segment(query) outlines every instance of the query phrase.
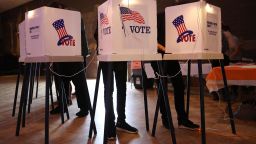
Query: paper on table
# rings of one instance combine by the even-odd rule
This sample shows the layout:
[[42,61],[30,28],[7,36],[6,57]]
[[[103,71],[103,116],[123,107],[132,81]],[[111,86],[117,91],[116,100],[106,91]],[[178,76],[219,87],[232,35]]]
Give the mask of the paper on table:
[[245,65],[243,66],[239,66],[242,68],[251,68],[255,69],[256,67],[256,65]]
[[146,63],[145,62],[144,67],[146,74],[147,78],[155,78],[154,70],[153,69],[150,63]]

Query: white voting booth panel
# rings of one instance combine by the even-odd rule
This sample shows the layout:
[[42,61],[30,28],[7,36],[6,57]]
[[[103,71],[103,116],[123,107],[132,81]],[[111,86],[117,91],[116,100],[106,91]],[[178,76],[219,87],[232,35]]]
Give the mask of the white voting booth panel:
[[204,53],[221,53],[221,11],[218,7],[205,3],[207,2],[198,1],[200,2],[195,2],[187,4],[180,5],[168,7],[165,9],[166,17],[166,52],[175,54]]
[[68,10],[53,8],[46,7],[42,7],[37,9],[29,11],[25,14],[25,18],[26,40],[26,49],[28,56],[36,57],[37,56],[74,56],[81,55],[81,17],[80,12]]
[[98,23],[99,55],[110,55],[115,54],[134,55],[153,54],[157,54],[157,36],[156,13],[156,0],[125,0],[109,0],[104,3],[98,7]]
[[19,25],[19,38],[20,52],[20,56],[19,61],[22,62],[23,62],[27,54],[26,51],[26,47],[25,32],[25,21],[22,21]]

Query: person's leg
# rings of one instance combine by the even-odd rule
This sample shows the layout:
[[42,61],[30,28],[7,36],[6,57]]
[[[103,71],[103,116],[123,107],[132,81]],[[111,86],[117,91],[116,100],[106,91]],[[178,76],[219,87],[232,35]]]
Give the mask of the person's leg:
[[[107,135],[108,139],[115,139],[116,135],[115,122],[115,118],[113,104],[113,95],[112,97],[113,89],[113,69],[109,70],[111,64],[113,64],[114,63],[105,62],[101,62],[102,64],[102,71],[104,87],[104,95],[105,109],[105,113],[108,121],[105,122],[105,125],[107,125],[108,129]],[[110,89],[108,89],[109,87],[109,83],[110,85]],[[111,74],[108,73],[111,72]],[[107,93],[110,92],[112,93]],[[112,66],[113,68],[113,65]]]
[[179,65],[178,61],[167,61],[166,65],[167,73],[168,77],[170,77],[172,84],[174,92],[174,96],[175,108],[177,113],[178,119],[181,119],[186,117],[184,99],[184,92],[185,88],[182,76],[180,69],[180,65]]
[[[51,114],[55,114],[60,113],[60,108],[59,104],[60,104],[62,100],[61,98],[62,96],[66,98],[68,98],[67,93],[68,95],[69,89],[69,80],[66,78],[61,77],[57,75],[54,75],[55,86],[56,88],[57,96],[58,96],[57,98],[58,106],[54,108],[54,109],[50,111]],[[54,63],[53,66],[54,71],[58,73],[59,74],[63,74],[63,69],[65,68],[65,64],[63,63]],[[64,92],[62,95],[62,86],[64,86],[63,89],[64,87]]]
[[[61,87],[60,88],[62,80],[61,79],[59,76],[54,75],[54,81],[56,90],[57,98],[57,106],[49,112],[51,113],[49,114],[56,114],[60,113],[60,109],[59,105],[60,101],[60,97]],[[55,63],[54,66],[56,65]],[[55,68],[54,70],[56,70]]]
[[[157,88],[161,90],[158,90],[158,94],[159,102],[160,110],[162,121],[163,126],[167,128],[169,128],[168,120],[167,116],[166,107],[165,109],[165,104],[163,96],[163,91],[161,86],[160,85],[160,81],[159,79],[156,80],[157,86]],[[152,67],[156,75],[158,73],[159,75],[159,71],[158,66],[156,61],[152,61],[151,64]],[[165,87],[167,87],[167,81],[164,81]]]
[[200,127],[189,120],[188,119],[185,112],[184,96],[184,92],[185,88],[184,84],[180,67],[178,61],[168,61],[166,67],[168,76],[171,77],[171,80],[174,91],[174,96],[175,108],[177,113],[178,125],[186,127],[186,128],[195,129],[199,128]]
[[64,95],[67,101],[68,106],[69,105],[72,104],[71,95],[71,91],[70,87],[71,87],[70,81],[72,81],[68,78],[62,78],[64,87],[64,90],[65,94]]
[[[76,115],[80,117],[86,116],[88,114],[90,103],[89,93],[88,88],[84,71],[83,71],[72,77],[72,81],[75,87],[77,102],[78,106],[80,109],[80,110]],[[80,70],[83,69],[83,63],[76,63],[77,67],[80,67]]]
[[114,69],[116,85],[117,95],[117,115],[118,113],[117,121],[125,121],[126,117],[125,111],[126,103],[126,89],[127,71],[127,62],[114,62],[113,65],[113,69]]
[[117,92],[117,111],[118,115],[116,127],[119,130],[124,131],[130,133],[137,133],[138,131],[137,129],[131,126],[125,121],[126,117],[125,111],[126,103],[126,89],[127,71],[127,62],[116,62],[114,63],[113,64],[113,68],[115,75],[116,84]]
[[[170,127],[168,121],[166,109],[165,105],[165,101],[164,100],[162,87],[158,84],[160,84],[160,80],[157,80],[157,88],[160,89],[158,92],[159,103],[161,116],[162,120],[162,123],[164,127],[169,129]],[[166,88],[167,86],[167,81],[164,82],[165,86]]]

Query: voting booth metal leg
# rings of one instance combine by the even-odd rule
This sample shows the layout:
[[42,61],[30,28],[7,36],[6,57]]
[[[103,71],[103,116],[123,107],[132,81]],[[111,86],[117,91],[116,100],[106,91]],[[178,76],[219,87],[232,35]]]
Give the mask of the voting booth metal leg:
[[36,99],[38,96],[38,87],[39,83],[40,73],[41,63],[36,64],[38,65],[37,68],[37,79],[36,92]]
[[16,85],[15,90],[15,94],[14,98],[13,107],[12,116],[14,117],[15,116],[16,108],[17,99],[19,86],[20,76],[22,67],[22,63],[19,63],[19,70],[17,76]]
[[[51,105],[52,109],[54,109],[53,98],[52,86],[53,84],[53,74],[50,74],[50,91]],[[38,81],[37,83],[37,91],[38,89]],[[38,75],[37,77],[37,82],[38,80]],[[36,93],[37,93],[37,92],[36,91]]]
[[27,81],[27,86],[25,90],[25,94],[22,113],[23,113],[22,116],[23,116],[22,119],[22,127],[25,127],[25,123],[26,119],[25,120],[26,116],[26,108],[28,100],[29,93],[30,89],[30,86],[31,82],[30,84],[31,80],[30,82],[31,78],[32,67],[32,63],[30,63],[28,64],[29,74],[27,79],[28,83]]
[[[158,97],[157,100],[156,108],[155,111],[153,125],[152,130],[152,134],[151,134],[154,138],[155,135],[157,123],[158,116],[160,105],[160,98]],[[161,85],[160,87],[160,82],[158,82],[157,89],[157,96],[158,96],[160,95],[158,94],[162,91],[160,91]]]
[[65,96],[66,98],[66,95],[64,85],[62,80],[61,79],[60,86],[59,98],[60,102],[59,100],[60,111],[62,124],[64,124],[64,118],[65,108],[66,108],[64,103],[66,103]]
[[98,67],[97,71],[97,75],[96,80],[95,90],[93,102],[92,111],[90,112],[91,114],[91,119],[89,133],[89,138],[92,138],[92,130],[95,128],[95,130],[94,134],[97,134],[95,126],[95,120],[94,122],[95,118],[95,114],[97,101],[98,93],[100,78],[101,71],[102,65],[102,64],[100,61]]
[[46,78],[45,76],[46,82],[46,88],[45,92],[46,96],[45,101],[45,144],[48,144],[49,142],[49,90],[51,89],[49,89],[51,81],[50,78],[50,72],[49,68],[50,64],[48,61],[46,64]]
[[[167,115],[168,123],[169,121],[170,130],[169,128],[171,135],[173,144],[176,144],[176,139],[175,132],[173,124],[172,115],[170,110],[170,106],[167,90],[167,84],[166,86],[167,78],[165,77],[160,77],[159,82],[160,87],[159,87],[161,90],[157,92],[162,92],[163,94],[163,98],[165,105]],[[159,61],[157,62],[159,73],[161,76],[165,76],[166,75],[164,70],[165,65],[163,64],[164,63]],[[154,119],[157,119],[158,112],[159,110],[159,97],[158,97],[156,109],[157,112],[154,113],[157,113],[157,114]],[[155,127],[154,130],[152,128],[152,134],[155,134]],[[158,120],[154,120],[154,124],[152,125],[156,125],[157,121]]]
[[30,113],[30,109],[32,102],[33,94],[34,82],[36,70],[36,63],[32,63],[31,68],[30,83],[29,95],[28,106],[28,113]]
[[[67,100],[68,94],[65,93],[65,91],[64,82],[62,85],[62,89],[63,93],[62,91],[63,95],[62,94],[63,102],[62,104],[63,106],[62,110],[63,114],[66,113],[67,119],[71,118],[69,117],[68,102],[68,98]],[[51,91],[50,92],[51,94]]]
[[146,129],[148,132],[149,130],[149,124],[148,109],[147,96],[147,92],[146,81],[144,78],[147,76],[145,76],[144,63],[145,62],[141,61],[141,65],[142,71],[141,69],[142,81],[142,85],[144,93],[144,103],[145,115]]
[[198,71],[199,77],[200,93],[200,108],[201,112],[200,110],[201,114],[201,143],[204,144],[206,143],[205,125],[205,116],[204,101],[204,87],[203,83],[202,70],[202,61],[200,60],[198,60]]
[[[95,111],[93,112],[92,103],[91,105],[90,95],[89,98],[89,103],[88,101],[89,107],[89,113],[91,117],[91,120],[93,116],[94,117],[93,113],[94,115],[95,113]],[[94,122],[92,123],[93,125],[93,127],[92,127],[94,131],[95,136],[97,133],[96,126],[94,120],[90,122]],[[86,90],[89,95],[88,85],[86,80],[85,82],[86,83],[86,87],[84,87],[88,90]],[[84,67],[86,67],[86,57],[84,57]],[[86,73],[84,70],[83,72],[86,78]],[[99,71],[99,76],[100,74],[100,69]],[[98,94],[98,90],[97,88],[97,92]],[[91,127],[92,126],[88,127],[91,128]],[[90,128],[89,132],[91,130]],[[98,84],[99,86],[99,83]],[[96,110],[96,107],[95,108]]]
[[190,82],[191,78],[190,80],[191,76],[190,78],[191,70],[191,60],[188,60],[188,64],[187,67],[188,65],[187,69],[188,67],[187,72],[187,95],[186,108],[186,112],[187,118],[189,118],[189,114],[190,100],[190,90],[191,80]]
[[231,127],[232,129],[232,133],[235,134],[236,134],[236,130],[234,120],[234,118],[231,106],[231,102],[228,88],[227,83],[226,75],[224,67],[224,62],[225,61],[221,60],[220,65],[221,65],[221,69],[223,78],[225,93],[225,94],[227,97],[227,101],[229,114]]
[[[163,97],[165,104],[166,111],[169,124],[170,128],[169,131],[171,132],[172,140],[173,144],[176,144],[176,139],[175,132],[173,124],[172,115],[170,109],[170,105],[168,95],[168,90],[167,92],[168,88],[166,84],[165,84],[168,78],[161,77],[160,79],[160,83],[162,87]],[[165,67],[164,63],[162,62],[158,62],[158,68],[161,76],[166,76]],[[160,66],[163,65],[162,67]],[[163,66],[163,70],[162,68]]]
[[31,64],[25,64],[24,67],[24,74],[22,87],[20,101],[18,116],[17,120],[16,131],[16,136],[19,136],[20,128],[21,124],[21,120],[23,112],[22,112],[24,105],[25,98],[27,94],[27,92],[29,81],[29,65]]

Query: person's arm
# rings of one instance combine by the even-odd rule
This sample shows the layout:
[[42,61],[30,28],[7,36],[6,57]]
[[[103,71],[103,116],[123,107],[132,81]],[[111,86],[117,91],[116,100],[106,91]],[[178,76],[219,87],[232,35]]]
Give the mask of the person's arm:
[[163,52],[161,53],[165,53],[165,47],[162,45],[158,43],[157,46],[158,51]]

